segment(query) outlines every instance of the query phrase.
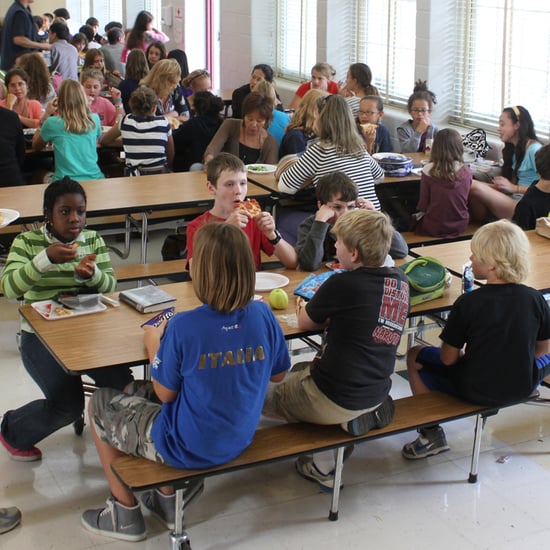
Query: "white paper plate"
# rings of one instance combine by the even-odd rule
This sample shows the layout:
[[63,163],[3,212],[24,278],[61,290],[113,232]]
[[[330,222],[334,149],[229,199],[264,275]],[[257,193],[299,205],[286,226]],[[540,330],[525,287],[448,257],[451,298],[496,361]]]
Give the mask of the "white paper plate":
[[266,164],[250,164],[246,166],[248,171],[258,175],[274,173],[277,167],[276,165]]
[[256,277],[255,292],[261,292],[270,291],[277,288],[281,288],[289,284],[289,278],[281,274],[268,272],[257,272]]
[[419,167],[411,169],[411,173],[419,176],[421,175],[423,167]]
[[19,218],[20,214],[18,211],[10,209],[0,209],[0,214],[2,214],[0,222],[0,228],[6,227],[8,225]]
[[[62,319],[66,319],[78,316],[100,312],[105,310],[108,308],[103,303],[99,303],[92,307],[84,309],[68,309],[58,302],[54,300],[45,300],[43,301],[35,302],[31,304],[32,306],[41,316],[50,321]],[[58,311],[55,310],[59,307]]]

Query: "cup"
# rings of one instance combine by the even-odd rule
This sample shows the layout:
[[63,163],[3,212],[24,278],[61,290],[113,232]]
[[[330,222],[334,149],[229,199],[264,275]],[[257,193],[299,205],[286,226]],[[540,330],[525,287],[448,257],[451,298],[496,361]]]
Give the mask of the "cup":
[[426,156],[430,156],[433,144],[433,139],[426,139],[425,142],[425,152]]

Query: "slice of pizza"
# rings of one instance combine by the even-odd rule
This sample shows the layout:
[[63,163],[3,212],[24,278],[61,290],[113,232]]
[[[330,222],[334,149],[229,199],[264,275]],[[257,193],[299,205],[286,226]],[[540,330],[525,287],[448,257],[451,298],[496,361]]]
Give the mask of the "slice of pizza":
[[241,211],[247,212],[254,218],[260,215],[262,211],[260,205],[257,200],[253,199],[249,199],[240,202],[236,207]]
[[360,126],[364,133],[367,133],[371,131],[375,131],[376,130],[378,126],[377,124],[369,123],[363,123],[365,124],[360,124]]

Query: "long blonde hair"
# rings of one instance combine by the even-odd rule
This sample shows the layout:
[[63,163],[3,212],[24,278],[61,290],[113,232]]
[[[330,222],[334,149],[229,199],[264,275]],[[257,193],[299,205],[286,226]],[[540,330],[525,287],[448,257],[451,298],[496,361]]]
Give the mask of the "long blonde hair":
[[311,89],[306,92],[296,110],[294,113],[290,122],[286,128],[286,131],[294,129],[302,130],[307,135],[311,135],[315,133],[315,122],[319,113],[318,100],[323,97],[328,95],[328,92],[318,89]]
[[61,85],[58,92],[58,114],[63,119],[65,128],[69,133],[83,134],[87,133],[91,128],[95,128],[95,123],[90,110],[88,99],[81,84],[73,79],[67,79],[62,81]]
[[179,82],[181,77],[181,67],[175,59],[164,59],[159,61],[153,66],[149,72],[140,82],[154,90],[158,97],[162,99],[168,96]]

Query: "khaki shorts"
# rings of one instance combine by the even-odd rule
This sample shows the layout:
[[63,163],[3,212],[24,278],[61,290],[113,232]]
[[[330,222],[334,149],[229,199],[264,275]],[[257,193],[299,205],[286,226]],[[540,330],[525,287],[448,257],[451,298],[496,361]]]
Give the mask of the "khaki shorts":
[[164,459],[158,452],[151,437],[151,432],[154,421],[161,410],[161,405],[137,394],[132,395],[110,388],[100,388],[94,392],[91,400],[90,419],[99,437],[102,441],[127,454],[142,457],[160,463],[165,463]]
[[285,418],[289,422],[298,422],[302,421],[322,425],[336,425],[348,422],[365,413],[375,409],[379,405],[363,410],[349,410],[341,407],[332,401],[319,390],[312,378],[310,372],[310,366],[297,372],[291,371],[280,384],[270,383],[268,389],[264,405],[263,413],[268,416],[277,416]]

